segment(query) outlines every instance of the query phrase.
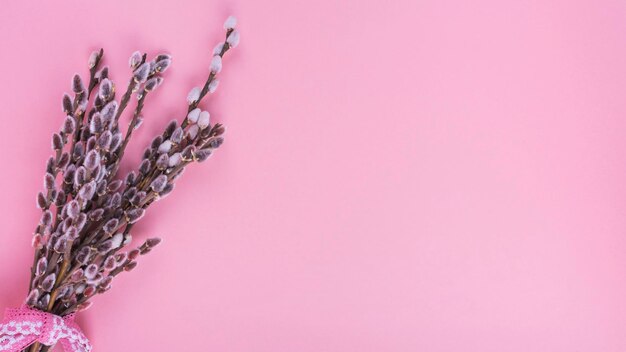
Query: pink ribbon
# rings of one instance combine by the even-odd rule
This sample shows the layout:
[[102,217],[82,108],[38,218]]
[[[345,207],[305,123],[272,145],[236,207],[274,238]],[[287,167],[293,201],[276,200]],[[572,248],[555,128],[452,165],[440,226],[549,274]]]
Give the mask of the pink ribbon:
[[36,342],[40,343],[47,346],[52,346],[60,342],[66,352],[90,352],[92,348],[88,340],[74,321],[74,314],[63,317],[26,307],[16,309],[6,309],[4,319],[0,325],[0,351],[14,352],[18,352]]

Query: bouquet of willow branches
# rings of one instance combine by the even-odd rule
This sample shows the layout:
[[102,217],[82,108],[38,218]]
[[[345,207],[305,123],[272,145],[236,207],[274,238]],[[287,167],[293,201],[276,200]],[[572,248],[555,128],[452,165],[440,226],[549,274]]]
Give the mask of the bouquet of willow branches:
[[[208,77],[202,88],[193,88],[187,98],[187,114],[180,124],[175,120],[169,123],[162,134],[156,136],[145,150],[138,169],[119,178],[118,170],[126,148],[134,132],[142,123],[142,110],[150,94],[163,83],[162,75],[171,64],[171,57],[163,53],[150,60],[139,52],[133,53],[129,61],[132,75],[122,96],[116,101],[117,86],[108,78],[108,67],[101,67],[103,49],[93,53],[89,59],[89,79],[86,85],[77,73],[72,80],[73,96],[65,94],[61,103],[66,116],[58,133],[53,134],[52,141],[53,156],[47,161],[43,192],[37,194],[37,206],[42,209],[41,219],[35,230],[32,242],[35,253],[26,305],[32,309],[63,317],[88,308],[93,297],[109,290],[115,276],[136,267],[138,257],[150,252],[161,240],[157,238],[150,238],[137,248],[128,250],[131,240],[131,230],[152,203],[166,196],[173,190],[175,181],[190,163],[204,161],[222,144],[225,127],[218,123],[211,125],[209,112],[201,110],[198,105],[207,94],[216,91],[219,82],[216,77],[222,67],[222,58],[229,49],[237,46],[239,39],[235,18],[229,17],[224,24],[226,39],[214,48]],[[134,96],[137,102],[125,133],[120,126],[122,116],[129,106]],[[26,349],[31,352],[44,351],[50,348],[37,341]]]

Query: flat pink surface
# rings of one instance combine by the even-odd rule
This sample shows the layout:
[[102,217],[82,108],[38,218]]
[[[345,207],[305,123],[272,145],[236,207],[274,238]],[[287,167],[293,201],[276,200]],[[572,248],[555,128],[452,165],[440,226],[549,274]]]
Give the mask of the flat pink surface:
[[31,257],[30,234],[40,214],[34,205],[49,147],[49,135],[62,121],[60,98],[74,72],[86,73],[86,59],[91,50],[103,45],[114,78],[123,86],[128,77],[127,58],[136,48],[154,54],[166,48],[175,58],[164,85],[148,105],[146,122],[133,146],[126,168],[136,163],[145,144],[170,119],[184,113],[187,90],[203,81],[213,45],[223,37],[222,22],[231,13],[239,17],[243,43],[226,57],[219,92],[204,106],[229,127],[226,145],[206,164],[187,171],[173,195],[153,208],[134,233],[138,239],[157,234],[166,239],[162,247],[142,260],[137,270],[116,281],[112,290],[78,319],[98,351],[342,352],[346,351],[621,352],[626,350],[626,5],[624,1],[414,1],[292,1],[3,1],[0,13],[0,142],[2,235],[0,239],[0,308],[19,305],[24,297]]

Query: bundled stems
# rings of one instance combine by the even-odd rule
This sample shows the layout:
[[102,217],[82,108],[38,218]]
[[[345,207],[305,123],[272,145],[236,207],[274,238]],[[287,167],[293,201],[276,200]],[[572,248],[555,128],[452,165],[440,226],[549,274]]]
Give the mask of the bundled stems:
[[[147,208],[154,202],[167,196],[174,188],[176,182],[189,164],[206,161],[223,142],[224,126],[218,123],[211,125],[209,112],[201,110],[199,106],[203,98],[217,89],[217,77],[222,68],[222,58],[228,50],[238,45],[239,33],[235,28],[236,20],[232,16],[225,21],[226,39],[214,48],[208,76],[202,88],[193,88],[188,95],[186,115],[181,122],[171,121],[160,134],[156,136],[145,150],[140,165],[122,177],[118,174],[121,161],[135,130],[140,127],[144,118],[142,112],[148,95],[163,83],[163,74],[171,64],[172,58],[167,54],[160,54],[149,61],[145,53],[135,52],[130,57],[131,78],[119,102],[115,98],[115,84],[108,78],[108,67],[100,67],[104,53],[103,49],[93,52],[89,59],[89,81],[86,88],[79,74],[74,75],[71,86],[74,96],[63,95],[63,111],[66,115],[59,131],[53,134],[52,143],[53,154],[48,160],[44,177],[44,190],[37,195],[37,204],[43,213],[33,235],[34,257],[26,306],[62,316],[86,309],[90,306],[94,296],[108,291],[115,276],[136,268],[139,256],[147,254],[162,241],[158,238],[150,238],[134,249],[127,249],[132,243],[131,229],[144,215]],[[120,130],[119,121],[134,96],[138,99],[125,134]],[[25,350],[32,352],[47,351],[49,347],[36,343]]]

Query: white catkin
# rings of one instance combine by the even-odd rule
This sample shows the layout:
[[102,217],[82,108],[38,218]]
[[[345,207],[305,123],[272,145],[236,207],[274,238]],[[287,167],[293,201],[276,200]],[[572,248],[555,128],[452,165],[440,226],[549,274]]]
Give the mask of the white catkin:
[[221,71],[222,67],[222,60],[220,56],[218,55],[214,55],[211,61],[210,68],[210,69],[212,73],[218,73]]
[[214,47],[213,51],[213,55],[217,55],[221,54],[222,48],[223,50],[224,42],[220,42]]
[[202,111],[199,116],[197,124],[200,128],[200,129],[204,129],[209,126],[210,122],[210,115],[208,111]]
[[188,104],[190,104],[190,105],[198,101],[200,97],[201,90],[199,87],[195,87],[191,89],[192,90],[188,93],[187,100]]
[[199,126],[196,124],[194,124],[190,126],[187,132],[188,135],[192,140],[195,139],[199,131]]
[[168,153],[170,150],[172,146],[172,142],[169,140],[167,140],[165,141],[159,145],[158,150],[159,153]]
[[176,153],[172,155],[171,155],[169,159],[169,165],[170,167],[174,167],[178,165],[181,161],[182,160],[181,153]]
[[187,116],[188,120],[192,123],[196,123],[197,122],[201,112],[201,109],[197,108],[193,109],[195,110],[190,111],[188,115]]
[[214,93],[217,89],[219,85],[219,81],[218,79],[214,79],[209,83],[209,87],[208,88],[210,93]]
[[237,30],[233,30],[227,39],[227,43],[233,48],[237,47],[237,46],[239,43],[240,39],[240,35],[238,31]]
[[234,29],[237,23],[237,21],[236,17],[233,16],[229,16],[224,23],[224,29],[228,30],[230,29]]
[[123,233],[117,233],[112,237],[112,241],[113,249],[119,248],[122,244],[124,239]]

